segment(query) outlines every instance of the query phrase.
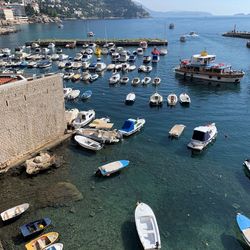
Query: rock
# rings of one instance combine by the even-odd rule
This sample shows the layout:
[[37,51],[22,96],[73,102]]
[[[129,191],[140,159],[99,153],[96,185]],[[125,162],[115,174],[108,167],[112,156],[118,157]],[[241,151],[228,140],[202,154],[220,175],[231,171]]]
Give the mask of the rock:
[[3,246],[0,240],[0,250],[4,250]]
[[68,182],[58,182],[58,183],[45,189],[41,190],[37,197],[38,197],[38,201],[37,202],[40,207],[47,207],[52,206],[50,207],[68,206],[73,202],[82,200],[83,196],[81,192],[76,188],[76,186]]
[[26,169],[26,173],[32,175],[39,173],[40,171],[45,170],[51,167],[51,166],[55,164],[55,156],[52,156],[47,153],[40,153],[40,155],[26,161],[24,165],[25,165]]

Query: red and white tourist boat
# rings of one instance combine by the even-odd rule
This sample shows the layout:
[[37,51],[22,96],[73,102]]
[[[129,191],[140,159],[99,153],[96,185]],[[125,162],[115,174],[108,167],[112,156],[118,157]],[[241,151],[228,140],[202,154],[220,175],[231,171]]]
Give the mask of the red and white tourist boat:
[[223,63],[215,63],[216,55],[210,55],[205,51],[203,51],[199,54],[192,56],[191,60],[187,59],[181,60],[180,65],[174,68],[176,75],[180,75],[184,77],[184,78],[188,77],[192,79],[198,79],[210,81],[230,83],[239,83],[245,73],[239,70],[233,70],[231,66]]

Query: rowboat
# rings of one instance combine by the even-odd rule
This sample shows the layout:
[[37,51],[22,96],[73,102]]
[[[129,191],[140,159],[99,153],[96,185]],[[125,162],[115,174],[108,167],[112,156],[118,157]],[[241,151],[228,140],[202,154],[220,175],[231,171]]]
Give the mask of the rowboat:
[[129,77],[125,76],[121,78],[120,82],[121,84],[125,84],[129,82]]
[[181,124],[177,124],[173,126],[169,132],[169,136],[171,137],[175,137],[177,138],[181,135],[184,130],[186,126]]
[[129,118],[131,119],[126,120],[123,125],[121,129],[119,131],[122,135],[127,136],[129,136],[135,133],[141,129],[144,125],[146,121],[144,120],[146,119],[141,119],[139,118],[135,119]]
[[73,121],[72,126],[73,124],[74,128],[78,128],[83,127],[92,121],[95,117],[95,111],[93,110],[90,110],[86,111],[80,111],[78,114],[77,118]]
[[136,77],[132,79],[132,81],[131,85],[136,86],[138,86],[139,85],[141,80],[140,79],[139,77]]
[[138,203],[136,208],[135,211],[135,220],[137,232],[144,249],[147,250],[161,249],[161,242],[159,230],[157,222],[155,215],[153,211],[147,204],[143,203]]
[[63,248],[63,244],[61,243],[57,243],[53,244],[45,248],[44,250],[62,250]]
[[19,205],[11,208],[2,212],[0,215],[3,222],[6,222],[11,220],[15,218],[18,218],[22,214],[29,208],[29,204],[28,203],[24,203],[24,204]]
[[22,225],[20,228],[21,234],[22,232],[23,237],[31,237],[38,234],[51,224],[51,220],[48,218],[45,218],[41,219],[31,222],[27,224]]
[[129,93],[126,97],[125,103],[128,104],[133,104],[135,100],[136,96],[135,93],[131,92],[132,93]]
[[87,149],[89,149],[95,151],[101,150],[103,147],[103,145],[93,140],[86,137],[80,135],[76,135],[74,138],[77,143],[81,146]]
[[103,176],[109,176],[114,173],[115,173],[128,166],[129,165],[129,161],[127,160],[121,160],[113,162],[104,165],[98,168],[98,169],[95,174],[98,176],[102,175]]
[[26,249],[27,250],[42,250],[54,243],[58,238],[59,236],[60,235],[56,232],[50,232],[46,234],[44,234],[31,241],[25,245]]
[[148,85],[151,81],[151,77],[144,77],[142,80],[142,84],[144,85]]
[[153,80],[152,85],[158,86],[161,82],[161,78],[157,77],[156,76]]
[[184,93],[181,93],[179,97],[180,101],[181,104],[184,105],[189,105],[191,102],[191,100],[188,94]]
[[150,102],[149,102],[151,106],[161,106],[163,102],[163,97],[158,93],[156,92],[150,96]]
[[169,94],[167,98],[168,105],[171,106],[175,106],[176,105],[178,101],[178,97],[174,94]]
[[92,91],[90,90],[88,90],[84,92],[81,97],[83,100],[89,99],[92,95]]
[[236,217],[236,220],[240,230],[242,234],[245,241],[250,248],[250,219],[247,217],[239,213],[238,213]]
[[73,90],[67,95],[67,99],[72,100],[77,98],[80,94],[80,90]]

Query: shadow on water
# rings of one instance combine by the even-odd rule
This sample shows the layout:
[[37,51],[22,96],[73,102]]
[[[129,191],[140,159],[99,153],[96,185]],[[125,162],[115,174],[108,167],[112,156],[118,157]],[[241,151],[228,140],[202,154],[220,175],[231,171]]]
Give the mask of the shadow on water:
[[[242,170],[242,173],[241,171],[237,171],[236,173],[236,177],[241,185],[245,190],[248,194],[250,187],[250,172],[246,168],[245,166],[241,166]],[[244,175],[243,173],[244,171]]]
[[249,248],[246,243],[230,235],[225,235],[227,234],[223,233],[220,238],[221,238],[221,241],[224,247],[224,249],[235,249],[233,250],[239,249],[247,249],[245,250],[249,249]]
[[131,221],[127,221],[123,223],[121,228],[121,232],[123,243],[124,248],[125,250],[129,250],[133,249],[142,250],[143,248],[140,242],[140,240],[138,236],[135,224],[136,223]]

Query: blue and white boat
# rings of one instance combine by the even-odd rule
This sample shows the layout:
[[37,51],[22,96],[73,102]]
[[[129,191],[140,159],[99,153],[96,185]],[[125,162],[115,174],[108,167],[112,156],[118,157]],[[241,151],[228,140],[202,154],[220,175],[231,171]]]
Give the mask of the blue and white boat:
[[63,248],[63,244],[61,243],[57,243],[53,244],[45,248],[44,250],[62,250]]
[[118,131],[124,136],[129,136],[140,130],[144,125],[145,123],[145,119],[139,119],[141,118],[134,119],[130,118],[124,122],[123,127]]
[[44,219],[40,219],[21,226],[20,229],[23,236],[24,237],[28,237],[33,236],[38,234],[51,224],[51,220],[48,218],[42,218]]
[[104,165],[100,167],[99,167],[95,174],[98,176],[102,175],[103,176],[110,176],[112,174],[117,172],[121,170],[129,165],[129,161],[127,160],[121,160],[113,162]]
[[43,61],[38,62],[37,67],[40,68],[47,68],[52,66],[52,65],[51,61],[47,60],[43,60]]
[[236,217],[236,220],[240,230],[242,234],[244,239],[248,246],[250,246],[250,219],[247,217],[239,213],[238,213]]
[[81,98],[84,100],[89,99],[92,95],[92,91],[90,90],[88,90],[83,93]]

